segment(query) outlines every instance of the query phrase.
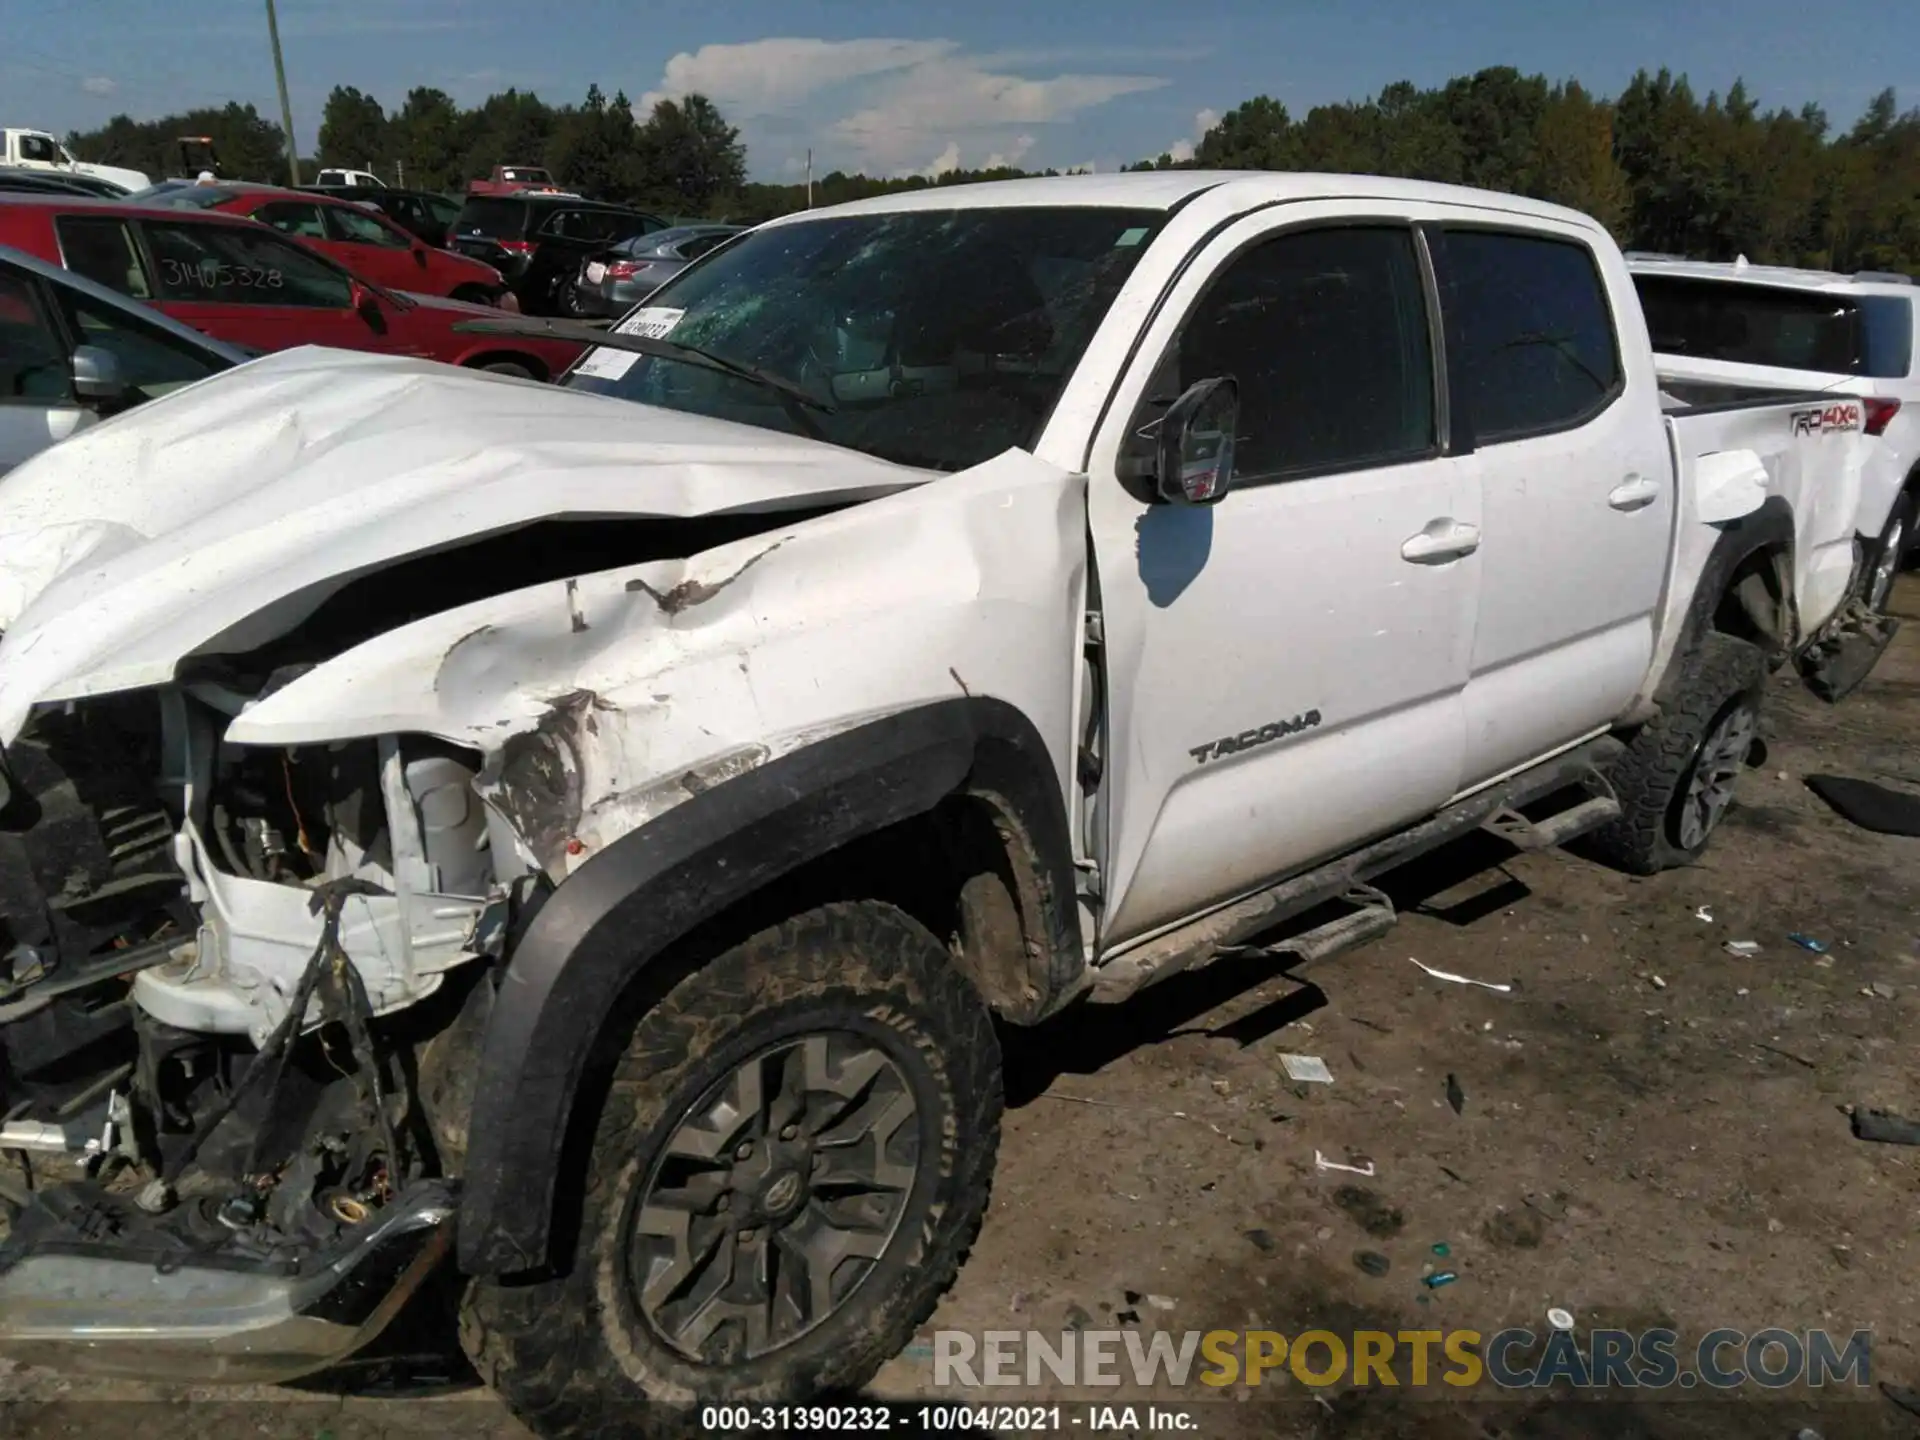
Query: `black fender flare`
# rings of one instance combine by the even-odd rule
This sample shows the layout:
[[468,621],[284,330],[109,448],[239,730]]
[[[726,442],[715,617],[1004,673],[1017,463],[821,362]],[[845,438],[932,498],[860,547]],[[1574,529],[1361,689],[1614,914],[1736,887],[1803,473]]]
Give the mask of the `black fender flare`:
[[1010,802],[1042,862],[1054,953],[1040,962],[1053,975],[1080,958],[1066,807],[1052,759],[1033,723],[1015,707],[989,697],[966,697],[919,706],[817,741],[700,793],[614,842],[556,887],[520,933],[505,967],[479,1056],[457,1233],[457,1264],[469,1275],[508,1275],[537,1269],[547,1261],[564,1140],[586,1060],[625,986],[670,945],[783,875],[860,837],[927,812],[976,778],[1004,809]]
[[1665,699],[1684,670],[1684,659],[1698,647],[1706,633],[1712,629],[1714,616],[1741,566],[1756,553],[1774,547],[1785,547],[1790,553],[1795,543],[1795,526],[1792,508],[1782,496],[1769,496],[1756,510],[1726,525],[1709,555],[1682,622],[1682,629],[1656,693]]

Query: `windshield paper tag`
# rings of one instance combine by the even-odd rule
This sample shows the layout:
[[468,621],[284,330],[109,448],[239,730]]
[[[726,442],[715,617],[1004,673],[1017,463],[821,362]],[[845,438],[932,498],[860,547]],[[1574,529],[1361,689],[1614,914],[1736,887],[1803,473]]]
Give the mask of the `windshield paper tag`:
[[573,374],[593,378],[617,380],[625,376],[640,357],[632,352],[615,350],[604,347],[596,347],[581,360]]
[[636,335],[648,338],[661,339],[668,336],[684,315],[684,309],[664,307],[641,307],[615,326],[618,333]]

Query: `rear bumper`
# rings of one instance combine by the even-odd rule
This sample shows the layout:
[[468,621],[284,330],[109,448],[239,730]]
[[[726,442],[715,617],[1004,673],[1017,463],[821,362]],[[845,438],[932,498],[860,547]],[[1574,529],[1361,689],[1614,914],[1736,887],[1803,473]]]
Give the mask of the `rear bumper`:
[[0,1255],[0,1355],[67,1374],[212,1383],[275,1383],[319,1372],[345,1359],[373,1340],[448,1251],[457,1203],[447,1186],[420,1186],[331,1254],[315,1257],[294,1273],[267,1273],[221,1257],[167,1265],[112,1253],[112,1242],[80,1246],[18,1231]]

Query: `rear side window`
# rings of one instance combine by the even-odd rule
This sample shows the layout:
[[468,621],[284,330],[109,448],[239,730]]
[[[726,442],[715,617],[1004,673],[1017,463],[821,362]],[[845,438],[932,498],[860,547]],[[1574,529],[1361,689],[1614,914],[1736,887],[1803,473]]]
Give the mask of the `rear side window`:
[[1484,444],[1572,428],[1604,410],[1622,387],[1621,363],[1605,288],[1590,251],[1577,242],[1506,232],[1451,230],[1444,234],[1440,280],[1449,322],[1449,343],[1460,352],[1449,359],[1456,403],[1465,405],[1477,443]]
[[30,277],[0,270],[0,404],[61,402],[71,400],[71,378],[65,346],[38,306]]
[[163,299],[184,302],[347,309],[352,303],[349,277],[308,252],[270,234],[237,226],[149,224],[145,227],[156,265],[159,290]]
[[331,238],[342,241],[398,248],[410,248],[411,239],[370,214],[354,206],[326,206],[326,218],[332,233]]
[[279,201],[263,205],[253,213],[253,218],[281,232],[311,239],[326,239],[327,234],[320,207],[309,202]]
[[1180,333],[1177,381],[1161,388],[1171,395],[1207,377],[1232,376],[1239,384],[1240,416],[1235,458],[1236,479],[1251,480],[1392,463],[1431,453],[1436,448],[1432,348],[1420,268],[1411,230],[1385,226],[1299,230],[1256,245],[1231,261],[1201,299]]
[[512,239],[522,238],[526,231],[529,207],[525,202],[510,199],[482,197],[468,201],[461,210],[453,228],[457,234]]
[[1642,274],[1635,281],[1656,353],[1765,367],[1880,378],[1906,377],[1912,362],[1914,318],[1911,300],[1898,296],[1855,296],[1739,282]]
[[66,268],[133,299],[151,300],[152,291],[128,224],[115,219],[65,216],[58,219],[56,224]]
[[228,367],[221,357],[195,348],[182,340],[145,324],[128,314],[63,287],[57,294],[58,301],[79,343],[108,351],[118,359],[123,380],[143,399],[152,399]]

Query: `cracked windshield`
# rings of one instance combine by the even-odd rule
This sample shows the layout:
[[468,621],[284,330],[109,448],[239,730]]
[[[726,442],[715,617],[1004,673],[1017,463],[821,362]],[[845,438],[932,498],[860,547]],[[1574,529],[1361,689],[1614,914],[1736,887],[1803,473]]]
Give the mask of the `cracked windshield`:
[[957,471],[1034,442],[1074,366],[1151,236],[1158,214],[1121,208],[1001,208],[905,212],[780,224],[742,238],[659,290],[617,328],[666,342],[657,356],[600,348],[588,354],[566,383],[575,388],[820,438],[903,465]]

